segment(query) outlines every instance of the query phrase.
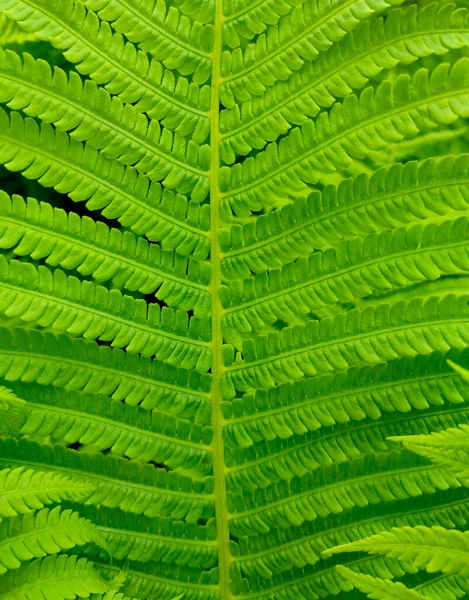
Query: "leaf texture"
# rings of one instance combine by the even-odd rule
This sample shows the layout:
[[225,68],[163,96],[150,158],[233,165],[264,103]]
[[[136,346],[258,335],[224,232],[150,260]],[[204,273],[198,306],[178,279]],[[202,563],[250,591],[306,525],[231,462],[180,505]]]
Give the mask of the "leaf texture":
[[58,502],[62,499],[83,500],[87,499],[93,491],[93,487],[84,481],[74,480],[67,476],[19,467],[15,469],[8,468],[1,471],[1,485],[0,514],[5,517],[12,517],[29,513],[53,502]]
[[467,2],[444,0],[60,0],[0,0],[0,235],[0,598],[15,600],[297,600],[434,598],[456,600],[469,594],[465,561],[469,471],[469,260],[468,255],[469,141],[469,22]]

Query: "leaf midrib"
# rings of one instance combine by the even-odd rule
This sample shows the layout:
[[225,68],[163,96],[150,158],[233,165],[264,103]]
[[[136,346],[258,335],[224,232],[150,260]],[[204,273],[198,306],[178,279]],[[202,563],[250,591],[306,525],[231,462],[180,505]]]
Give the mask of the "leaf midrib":
[[222,253],[218,238],[222,218],[220,213],[221,193],[219,177],[220,163],[220,117],[219,113],[223,43],[222,33],[225,21],[223,10],[223,0],[214,0],[215,4],[214,26],[215,31],[212,60],[211,95],[209,120],[210,126],[211,160],[209,176],[210,188],[210,231],[211,241],[210,256],[213,269],[210,289],[212,302],[211,311],[212,325],[211,329],[212,337],[211,343],[212,365],[211,369],[212,381],[210,398],[212,409],[212,455],[214,486],[214,500],[218,547],[218,564],[220,600],[233,600],[233,594],[230,588],[230,568],[232,561],[230,550],[229,511],[228,513],[225,457],[223,432],[225,421],[221,408],[223,399],[220,386],[225,369],[222,358],[223,341],[222,326],[223,309],[218,293],[222,283],[221,272]]

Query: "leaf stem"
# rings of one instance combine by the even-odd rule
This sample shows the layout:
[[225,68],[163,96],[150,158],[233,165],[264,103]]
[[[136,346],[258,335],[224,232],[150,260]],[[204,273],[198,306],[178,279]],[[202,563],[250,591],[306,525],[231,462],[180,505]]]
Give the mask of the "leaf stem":
[[229,549],[230,537],[229,532],[226,481],[226,471],[224,455],[223,428],[225,423],[221,410],[221,391],[220,384],[224,369],[222,359],[223,339],[221,325],[223,311],[219,297],[221,282],[221,260],[222,256],[218,238],[221,221],[220,211],[221,193],[219,182],[220,155],[219,96],[221,77],[222,31],[224,20],[222,0],[215,0],[215,12],[214,25],[215,31],[212,57],[211,100],[209,117],[210,122],[211,164],[209,176],[210,180],[210,206],[211,224],[210,237],[213,274],[210,287],[212,302],[212,388],[211,392],[213,439],[212,445],[213,459],[214,487],[217,533],[220,600],[229,600],[233,598],[229,585],[229,571],[232,560]]

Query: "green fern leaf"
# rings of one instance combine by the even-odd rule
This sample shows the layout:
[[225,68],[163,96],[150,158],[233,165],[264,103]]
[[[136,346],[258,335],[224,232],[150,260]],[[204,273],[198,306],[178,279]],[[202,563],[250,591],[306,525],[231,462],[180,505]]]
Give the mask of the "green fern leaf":
[[343,552],[368,552],[374,554],[382,554],[403,561],[410,561],[420,569],[425,569],[431,573],[440,571],[444,573],[456,573],[465,577],[469,571],[469,533],[449,530],[439,527],[428,528],[424,527],[407,528],[400,529],[396,528],[375,536],[333,548],[327,554],[333,554]]
[[388,171],[381,169],[370,178],[363,174],[352,180],[345,180],[339,187],[328,186],[322,193],[314,192],[306,199],[300,198],[281,209],[259,217],[243,226],[238,225],[220,232],[220,240],[225,256],[223,265],[225,277],[247,279],[251,273],[259,274],[273,268],[277,268],[302,256],[310,256],[312,247],[323,251],[335,246],[340,241],[367,235],[413,223],[437,221],[439,217],[455,215],[466,212],[468,206],[469,156],[462,155],[392,166]]
[[142,50],[149,53],[155,58],[160,61],[169,69],[176,69],[183,75],[193,74],[193,80],[198,84],[206,82],[211,73],[210,53],[213,43],[213,28],[211,24],[205,25],[198,20],[191,19],[175,6],[168,6],[163,2],[159,1],[152,6],[141,2],[135,4],[121,0],[114,0],[110,2],[99,0],[85,0],[84,5],[96,12],[100,18],[111,23],[112,27],[119,33],[125,34],[128,39],[137,43]]
[[[83,4],[62,0],[53,7],[44,1],[33,2],[25,1],[19,3],[15,1],[2,3],[2,9],[8,17],[18,22],[23,29],[35,34],[39,38],[50,42],[63,51],[69,61],[77,64],[80,73],[91,76],[97,83],[105,84],[110,93],[118,93],[122,100],[133,103],[140,100],[139,108],[145,111],[150,110],[149,116],[155,119],[163,119],[169,127],[178,129],[182,132],[196,131],[195,139],[205,139],[208,132],[207,116],[209,100],[209,89],[192,84],[186,79],[181,78],[176,82],[173,75],[156,62],[150,64],[146,54],[138,51],[120,34],[113,34],[107,22],[101,24],[96,14],[91,11],[86,11]],[[79,35],[75,35],[67,24],[71,22]],[[106,54],[101,51],[103,45],[106,49]]]
[[117,289],[109,293],[106,288],[65,275],[62,271],[56,270],[52,277],[49,269],[40,267],[36,270],[32,265],[16,261],[6,262],[1,256],[0,263],[0,312],[4,312],[8,317],[19,317],[23,320],[41,327],[50,327],[89,339],[99,339],[112,342],[113,347],[126,348],[128,353],[138,353],[144,356],[154,356],[169,363],[204,373],[210,368],[210,351],[207,343],[210,336],[210,323],[193,318],[188,322],[187,313],[168,310],[161,313],[159,305],[152,305],[156,310],[147,313],[146,303],[121,294]]
[[0,598],[4,600],[30,600],[35,597],[43,596],[45,600],[66,599],[79,597],[84,598],[89,597],[90,593],[104,593],[112,587],[103,580],[93,568],[93,564],[85,559],[74,556],[60,555],[37,560],[7,574],[2,576]]
[[7,47],[11,45],[21,45],[38,39],[35,36],[24,31],[17,25],[17,23],[9,19],[4,14],[0,14],[0,32],[1,30],[0,41],[1,45]]
[[292,192],[304,190],[306,183],[314,184],[321,180],[321,175],[350,165],[352,158],[365,158],[373,151],[379,150],[389,143],[416,136],[423,130],[435,128],[439,125],[453,123],[460,117],[468,116],[467,102],[469,90],[467,76],[469,64],[464,58],[452,66],[441,64],[431,75],[425,70],[418,70],[413,77],[402,75],[393,83],[385,81],[375,90],[369,86],[359,97],[349,95],[343,103],[336,103],[330,113],[322,112],[316,122],[310,120],[300,128],[296,128],[282,141],[282,145],[272,144],[254,158],[250,158],[242,165],[221,168],[221,175],[223,205],[226,212],[231,211],[240,216],[246,216],[268,204],[270,200]]
[[462,599],[469,589],[459,572],[421,572],[407,555],[362,554],[328,557],[327,549],[354,546],[387,531],[448,532],[457,537],[469,521],[467,432],[469,425],[469,58],[468,2],[441,0],[123,0],[0,0],[5,32],[0,34],[0,260],[0,478],[6,490],[0,501],[2,558],[0,596],[14,599],[175,600],[314,600],[341,597]]
[[261,148],[284,134],[294,125],[302,124],[310,117],[316,117],[323,107],[330,107],[337,98],[344,98],[354,90],[363,88],[369,79],[385,69],[395,67],[398,63],[408,64],[433,53],[444,54],[450,49],[466,46],[469,42],[469,21],[466,10],[454,12],[448,5],[439,9],[438,3],[433,3],[420,10],[415,5],[403,10],[398,9],[390,13],[386,20],[364,21],[359,27],[312,62],[307,62],[285,82],[281,80],[261,94],[246,101],[243,106],[244,112],[240,114],[239,105],[220,114],[222,135],[221,153],[224,159],[231,164],[237,154],[248,154],[252,148]]
[[[79,443],[82,449],[92,452],[101,452],[109,448],[114,456],[125,456],[143,463],[155,462],[165,464],[174,469],[183,467],[204,473],[210,468],[211,458],[207,448],[211,430],[181,419],[175,419],[155,411],[150,421],[144,409],[129,410],[131,406],[113,402],[102,397],[76,393],[63,389],[27,385],[18,388],[18,392],[27,400],[27,405],[12,394],[5,402],[7,411],[16,410],[21,416],[21,423],[17,430],[21,436],[44,442],[48,440],[68,446]],[[174,438],[166,434],[170,426],[174,427]],[[192,441],[202,437],[201,442]],[[33,402],[40,399],[39,403]]]
[[210,299],[206,288],[210,279],[209,265],[185,259],[181,255],[163,251],[158,247],[132,235],[127,230],[122,234],[118,229],[108,228],[104,223],[96,222],[86,217],[81,218],[74,213],[67,213],[46,203],[39,203],[31,198],[26,202],[18,196],[10,197],[0,193],[1,233],[0,246],[4,249],[13,249],[18,256],[30,256],[35,260],[45,258],[48,264],[54,267],[59,266],[69,270],[76,270],[83,276],[91,275],[100,282],[112,280],[115,287],[148,294],[155,292],[157,297],[171,306],[176,305],[185,310],[193,310],[196,315],[207,315],[209,308]]
[[40,471],[35,471],[21,467],[14,469],[3,469],[0,473],[0,516],[11,517],[29,513],[53,502],[59,502],[63,499],[78,500],[86,500],[93,491],[93,486],[83,481],[72,479],[66,475]]
[[399,582],[393,582],[389,580],[380,580],[364,574],[354,572],[349,569],[338,565],[337,569],[339,573],[358,589],[367,594],[367,597],[377,600],[422,600],[425,596],[407,588],[406,586]]
[[0,526],[0,547],[1,551],[0,568],[0,574],[4,574],[10,569],[16,569],[20,567],[22,562],[35,558],[39,558],[73,548],[98,539],[95,528],[90,521],[82,519],[77,512],[73,512],[69,510],[61,511],[60,506],[53,509],[43,509],[34,515],[30,514],[3,522]]

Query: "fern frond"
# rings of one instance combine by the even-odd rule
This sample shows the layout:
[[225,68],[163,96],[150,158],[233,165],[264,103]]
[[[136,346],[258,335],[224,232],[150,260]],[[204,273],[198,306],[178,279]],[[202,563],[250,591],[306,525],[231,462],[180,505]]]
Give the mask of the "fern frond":
[[341,240],[359,237],[409,224],[428,221],[436,221],[443,217],[467,212],[469,205],[469,154],[456,157],[446,157],[393,165],[389,170],[381,169],[369,177],[363,173],[356,178],[346,180],[337,187],[329,186],[322,192],[313,192],[307,199],[299,198],[281,209],[262,216],[244,225],[235,225],[230,229],[223,229],[220,233],[220,243],[225,253],[222,264],[224,275],[229,278],[247,278],[252,273],[260,274],[271,268],[277,268],[302,256],[309,256],[314,248],[324,250],[335,246]]
[[36,330],[29,330],[1,328],[0,337],[0,374],[8,381],[26,381],[59,387],[107,396],[116,401],[124,401],[131,405],[139,405],[148,410],[156,408],[183,418],[192,418],[201,423],[208,423],[210,416],[210,407],[207,396],[211,380],[210,374],[202,375],[136,355],[126,354],[120,350],[77,339],[73,340],[64,335],[43,334]]
[[[269,390],[257,390],[223,405],[226,420],[225,441],[231,450],[229,459],[236,464],[245,462],[244,450],[239,459],[233,449],[246,449],[259,442],[272,441],[278,438],[284,439],[316,431],[322,428],[343,425],[353,421],[368,420],[375,423],[386,414],[405,415],[414,411],[425,411],[431,407],[437,409],[447,403],[464,406],[469,390],[467,386],[447,365],[444,357],[435,354],[410,360],[402,359],[385,364],[381,363],[371,368],[353,368],[344,373],[304,379],[294,383],[284,384]],[[456,415],[458,410],[454,405],[449,413]],[[272,449],[263,458],[268,459]],[[457,360],[464,360],[461,354]]]
[[352,158],[362,158],[390,143],[417,136],[420,132],[434,128],[441,124],[454,123],[459,117],[468,116],[469,80],[469,59],[462,59],[452,66],[448,64],[440,64],[431,74],[425,69],[418,70],[412,78],[406,75],[399,76],[394,83],[385,80],[375,91],[370,87],[365,89],[359,98],[350,94],[343,103],[336,103],[329,113],[322,112],[315,121],[311,120],[301,127],[292,130],[279,144],[273,143],[255,157],[232,167],[222,167],[220,176],[225,210],[242,217],[273,204],[269,200],[274,202],[305,189],[307,183],[316,183],[321,180],[321,175],[349,165]]
[[12,469],[7,468],[0,471],[0,516],[13,517],[23,514],[27,514],[42,508],[47,504],[69,499],[79,501],[87,500],[93,492],[94,486],[88,482],[78,479],[73,479],[69,475],[47,471],[36,471],[22,467]]
[[85,558],[79,558],[75,556],[68,556],[64,554],[59,556],[49,556],[43,559],[36,560],[2,576],[0,584],[0,599],[5,600],[28,600],[41,597],[45,600],[66,600],[77,597],[87,598],[92,593],[103,593],[113,588],[112,584],[105,581],[95,570],[93,564]]
[[57,553],[98,540],[97,531],[90,520],[81,518],[78,512],[74,512],[56,507],[52,509],[42,509],[36,515],[29,514],[25,516],[7,520],[0,525],[0,574],[4,574],[10,569],[16,569],[20,567],[22,562]]
[[60,0],[53,5],[46,0],[2,0],[2,9],[9,18],[18,22],[22,28],[51,43],[64,52],[66,59],[75,64],[78,71],[84,75],[88,75],[98,83],[104,85],[111,94],[119,95],[122,101],[131,104],[137,103],[139,112],[146,112],[152,119],[161,120],[166,127],[178,130],[184,134],[193,131],[194,138],[202,142],[210,131],[207,116],[210,94],[208,87],[203,88],[183,77],[176,78],[157,61],[150,61],[146,54],[138,50],[120,34],[113,34],[108,23],[100,21],[95,13],[86,9],[83,4],[69,0]]
[[362,456],[346,463],[317,470],[302,477],[295,477],[286,483],[282,481],[256,491],[230,495],[231,529],[238,537],[254,532],[265,534],[272,530],[300,526],[304,523],[344,512],[355,507],[362,508],[373,505],[416,497],[462,486],[455,475],[439,467],[416,464],[408,457],[406,461],[400,454],[395,455],[387,454]]
[[68,78],[64,71],[56,68],[53,75],[47,62],[34,60],[29,54],[23,54],[23,61],[20,56],[8,50],[0,52],[0,101],[21,109],[30,116],[39,117],[45,122],[55,124],[59,131],[71,131],[71,138],[81,141],[87,141],[90,146],[101,151],[107,157],[117,159],[124,164],[132,164],[137,171],[148,175],[152,179],[163,179],[163,185],[188,193],[197,182],[202,182],[209,164],[208,147],[199,147],[193,140],[187,143],[181,138],[160,127],[157,121],[151,121],[144,115],[137,112],[133,105],[126,105],[90,81],[83,81],[78,74],[71,72]]
[[[105,177],[113,170],[123,174],[127,172],[116,160],[106,158],[104,154],[99,154],[101,164],[96,165],[97,153],[90,145],[83,147],[82,143],[72,141],[65,133],[56,132],[44,124],[40,129],[32,119],[23,120],[18,114],[12,113],[9,124],[7,115],[1,110],[0,117],[2,123],[3,155],[8,156],[3,162],[10,162],[15,156],[18,163],[25,165],[15,170],[30,169],[25,173],[26,177],[47,180],[44,176],[48,170],[56,181],[47,185],[58,188],[68,167],[71,171],[78,172],[74,179],[74,187],[65,186],[67,194],[73,191],[80,182],[80,170],[91,189],[91,196],[96,194],[96,183],[79,168],[88,163],[92,169],[98,167],[96,174],[99,178],[101,170]],[[205,190],[199,200],[204,198],[207,190],[208,182],[205,172],[198,168],[185,163],[187,150],[185,142],[173,145],[173,138],[167,138],[166,142],[162,140],[158,151],[159,157],[155,154],[148,162],[148,169],[141,167],[142,171],[150,171],[149,175],[154,179],[162,179],[166,187],[175,189],[183,193],[191,193],[192,199],[197,199],[196,188]],[[43,141],[46,148],[53,149],[53,153],[35,151],[38,140]],[[119,217],[125,212],[121,208],[128,208],[128,202],[120,200],[115,217]],[[74,167],[66,165],[72,156],[78,164]],[[103,208],[109,204],[109,199],[103,203],[98,201],[96,208]],[[144,188],[149,186],[149,182],[147,178],[142,181]],[[141,219],[142,211],[137,215],[137,219]],[[110,207],[103,214],[109,215]],[[131,153],[129,162],[134,161]],[[54,168],[59,172],[52,175]]]
[[211,437],[210,428],[153,411],[152,413],[138,407],[134,407],[93,395],[74,392],[59,388],[16,384],[14,388],[21,398],[27,400],[26,405],[16,396],[5,398],[3,410],[7,413],[16,409],[21,415],[21,422],[17,435],[44,443],[49,441],[67,446],[78,443],[83,452],[110,452],[115,456],[121,456],[141,462],[162,464],[171,469],[182,469],[203,475],[208,473],[211,466],[211,457],[208,447]]
[[15,393],[9,388],[0,385],[0,435],[7,437],[17,436],[24,422],[24,409],[25,401],[17,397]]
[[143,514],[151,518],[167,517],[176,521],[184,520],[195,525],[200,518],[207,520],[214,516],[213,504],[210,497],[213,492],[213,483],[210,478],[196,479],[139,462],[126,460],[112,455],[81,453],[68,449],[61,445],[38,444],[32,441],[0,438],[0,464],[28,465],[33,455],[36,463],[56,477],[73,476],[86,483],[91,491],[86,499],[87,504],[119,509],[125,512],[138,515]]
[[[126,571],[127,577],[126,581],[122,588],[122,592],[129,596],[134,596],[138,598],[174,598],[176,593],[183,600],[216,600],[217,588],[217,572],[215,568],[209,571],[169,566],[159,563],[150,562],[142,564],[135,563],[135,567]],[[119,566],[106,569],[112,573],[118,573]]]
[[[230,453],[230,467],[227,479],[233,492],[241,493],[245,490],[251,491],[265,488],[273,483],[291,480],[335,463],[339,465],[353,460],[358,456],[374,453],[390,452],[390,444],[385,440],[393,435],[412,429],[416,431],[427,431],[434,427],[439,428],[467,421],[468,413],[467,408],[457,411],[448,409],[417,416],[411,428],[407,426],[403,416],[390,417],[385,425],[366,421],[360,424],[352,424],[347,428],[339,428],[335,431],[325,430],[315,435],[296,436],[289,438],[287,442],[276,441],[257,444],[247,452]],[[456,473],[462,484],[466,482],[462,473]]]
[[417,568],[426,570],[430,573],[438,572],[458,574],[465,577],[469,572],[469,532],[463,532],[455,530],[449,530],[442,527],[418,527],[393,528],[388,532],[383,532],[374,536],[332,548],[325,553],[329,555],[336,554],[342,552],[367,552],[373,554],[380,554],[402,561],[411,561]]
[[18,196],[10,197],[0,191],[0,248],[12,250],[19,256],[30,256],[34,259],[45,259],[49,265],[77,271],[83,276],[91,275],[100,282],[111,281],[113,286],[148,294],[155,292],[156,297],[164,301],[170,306],[176,305],[185,310],[193,310],[195,315],[203,317],[209,313],[209,297],[206,288],[210,279],[210,268],[208,264],[190,261],[172,252],[162,251],[159,247],[133,235],[127,231],[123,233],[86,217],[81,217],[30,198],[26,201]]
[[[456,427],[446,427],[439,431],[434,431],[430,434],[412,435],[404,435],[390,436],[389,439],[394,442],[401,442],[408,449],[419,455],[424,457],[456,474],[463,484],[467,486],[469,479],[469,441],[468,428],[466,424],[461,423]],[[460,372],[463,368],[458,366]],[[448,362],[454,366],[451,360]]]
[[461,274],[469,272],[469,248],[467,241],[469,222],[465,217],[455,221],[444,221],[440,224],[431,223],[424,228],[420,225],[407,229],[402,228],[340,244],[336,249],[312,254],[309,260],[303,259],[284,265],[282,269],[272,271],[267,275],[248,279],[243,282],[236,280],[228,287],[224,288],[223,303],[226,310],[224,321],[228,340],[232,331],[247,332],[259,329],[280,319],[287,324],[298,322],[302,315],[314,314],[324,306],[352,301],[356,298],[366,297],[374,293],[394,290],[429,280],[433,281],[447,275]]
[[[253,95],[261,95],[265,89],[279,80],[286,80],[307,61],[315,59],[317,55],[345,36],[347,32],[356,28],[361,21],[381,12],[391,5],[401,4],[404,0],[328,0],[321,2],[315,0],[308,3],[299,3],[291,12],[280,18],[276,24],[271,26],[243,51],[241,48],[223,52],[221,70],[223,81],[220,91],[220,99],[226,107],[232,108],[237,101],[246,101]],[[225,28],[225,32],[228,37],[227,43],[231,46],[238,46],[238,41],[233,34],[233,28]]]
[[169,519],[152,519],[121,512],[115,509],[98,508],[90,506],[85,509],[84,514],[95,526],[103,540],[105,547],[104,551],[97,546],[88,548],[87,555],[94,559],[98,556],[105,558],[108,553],[116,560],[130,560],[145,563],[152,561],[192,568],[210,569],[216,566],[217,558],[215,524],[213,520],[209,521],[208,525],[203,527],[189,523],[175,522]]
[[[284,529],[276,528],[264,535],[251,536],[240,543],[239,556],[235,558],[234,567],[237,572],[244,573],[252,577],[269,578],[288,573],[293,568],[308,568],[315,565],[316,574],[330,567],[330,561],[323,562],[328,549],[337,544],[346,544],[352,539],[362,539],[396,527],[433,526],[437,524],[444,527],[464,527],[469,513],[469,504],[464,494],[456,489],[425,497],[425,508],[420,497],[402,501],[405,505],[395,503],[394,510],[391,503],[386,510],[372,510],[368,507],[359,508],[323,519],[314,520],[314,529],[305,524],[301,526]],[[386,565],[392,563],[402,570],[401,575],[418,571],[408,560],[403,564],[386,559]],[[365,565],[370,564],[359,559],[363,570],[367,571]],[[395,511],[397,505],[402,507],[401,511]],[[374,558],[372,564],[376,564]]]
[[308,62],[285,81],[279,81],[262,95],[248,100],[241,105],[220,113],[222,137],[221,151],[224,162],[233,163],[237,155],[246,155],[253,148],[259,149],[288,131],[292,125],[300,125],[334,103],[337,98],[344,98],[355,90],[363,88],[368,81],[385,69],[396,67],[399,63],[408,64],[431,54],[443,54],[454,48],[466,47],[469,43],[469,18],[466,10],[454,11],[451,5],[441,7],[437,2],[419,9],[416,5],[392,11],[387,18],[363,22],[354,33],[350,33],[339,43],[332,46],[329,51],[320,54],[316,60]]
[[468,307],[467,298],[449,296],[445,298],[430,298],[424,302],[417,298],[409,302],[398,302],[393,305],[382,304],[375,307],[370,306],[361,311],[357,309],[337,315],[336,319],[327,318],[320,321],[309,321],[307,325],[284,328],[281,332],[259,337],[254,341],[249,339],[243,343],[242,359],[228,366],[224,386],[224,396],[228,399],[234,396],[234,389],[245,391],[252,389],[273,387],[277,383],[281,383],[335,370],[345,370],[353,366],[371,365],[405,356],[427,355],[435,351],[446,352],[453,348],[462,349],[467,345],[469,332],[467,321],[468,317]]
[[421,435],[415,436],[409,435],[390,438],[392,441],[404,443],[408,447],[422,446],[432,448],[436,448],[443,452],[454,450],[469,450],[469,426],[462,424],[457,428],[445,429],[437,432],[433,432],[429,435]]
[[110,290],[65,274],[59,269],[52,273],[48,268],[40,266],[37,270],[33,265],[15,260],[9,262],[0,255],[0,312],[11,318],[15,317],[43,328],[51,328],[90,340],[100,340],[110,342],[112,347],[125,348],[128,353],[157,358],[170,364],[188,369],[194,368],[201,373],[207,372],[211,363],[210,350],[208,344],[210,337],[210,323],[196,318],[188,319],[187,313],[166,308],[162,312],[158,304],[147,305],[145,301],[122,295],[118,290]]
[[7,46],[23,44],[38,40],[35,36],[22,30],[17,24],[17,23],[7,18],[5,14],[0,14],[0,45],[7,47]]
[[[468,0],[217,0],[0,0],[0,11],[36,40],[23,47],[34,56],[0,48],[0,177],[5,192],[0,192],[0,467],[25,478],[19,499],[3,508],[13,520],[0,526],[0,545],[5,547],[0,596],[12,600],[138,600],[313,600],[360,596],[362,588],[372,597],[461,599],[469,590],[458,573],[429,574],[401,556],[369,554],[327,557],[323,552],[398,528],[462,531],[469,521],[469,446],[463,438],[469,430],[469,57]],[[72,511],[81,524],[93,522],[92,533],[77,535]],[[340,563],[358,580],[351,581],[334,567]]]
[[125,35],[127,39],[138,44],[139,48],[145,52],[149,52],[153,57],[162,62],[167,69],[176,69],[183,75],[192,75],[193,81],[197,84],[205,83],[211,74],[210,54],[213,44],[213,28],[211,24],[205,25],[196,20],[192,22],[189,17],[181,13],[177,6],[167,4],[162,0],[148,4],[142,1],[133,4],[127,0],[84,0],[84,5],[97,13],[100,19],[110,22],[112,26],[117,32]]
[[463,598],[469,591],[469,586],[467,578],[456,575],[439,575],[415,587],[416,591],[422,592],[427,597],[441,598],[445,598],[445,596],[457,598]]
[[343,577],[359,590],[367,594],[368,597],[377,600],[425,600],[426,596],[408,588],[403,584],[399,582],[394,582],[390,580],[381,580],[362,573],[357,573],[343,566],[336,566],[337,570],[340,574]]
[[[184,234],[189,237],[193,228],[180,224],[183,219],[168,219],[165,215],[165,211],[159,208],[160,202],[164,204],[174,196],[165,197],[160,184],[152,185],[147,177],[138,175],[132,167],[125,168],[116,161],[106,157],[90,147],[70,139],[65,133],[53,131],[49,125],[43,124],[40,130],[33,119],[24,120],[16,113],[12,113],[10,121],[5,113],[1,110],[0,119],[2,126],[0,138],[0,162],[12,171],[21,171],[26,178],[37,180],[46,187],[53,187],[59,192],[68,194],[73,201],[80,202],[86,201],[87,208],[91,210],[100,210],[105,217],[119,220],[123,226],[129,227],[139,234],[145,234],[151,240],[161,239],[162,232],[157,230],[160,222],[171,230],[177,235]],[[192,236],[198,243],[203,235],[201,231]],[[176,202],[181,208],[188,203],[184,198],[179,203],[176,197]],[[48,150],[40,149],[41,142]]]
[[225,43],[232,48],[241,46],[245,39],[251,40],[257,35],[262,33],[271,25],[276,25],[281,17],[290,13],[293,8],[299,4],[301,4],[301,0],[283,0],[281,3],[273,0],[263,0],[253,3],[248,0],[229,0],[224,4],[225,20],[223,28],[223,34]]

